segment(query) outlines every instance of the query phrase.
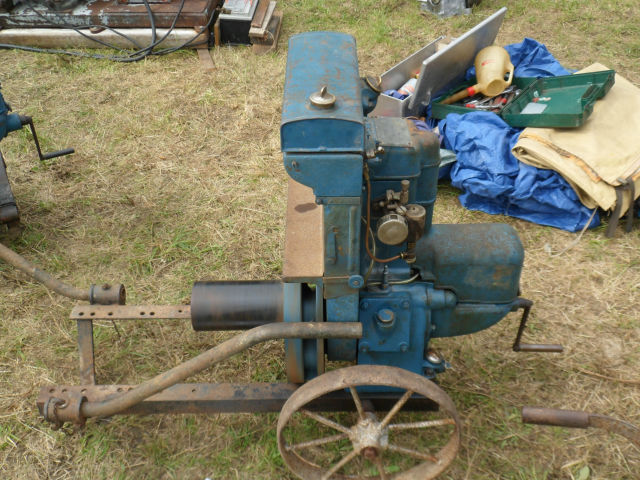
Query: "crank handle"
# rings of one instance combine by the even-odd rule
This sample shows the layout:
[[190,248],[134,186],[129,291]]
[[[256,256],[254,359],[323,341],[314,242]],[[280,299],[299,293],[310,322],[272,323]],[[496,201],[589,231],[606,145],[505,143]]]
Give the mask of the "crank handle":
[[50,159],[75,153],[75,150],[72,148],[66,148],[68,149],[64,149],[47,153],[42,156],[42,160],[48,160]]
[[32,117],[28,116],[20,115],[20,120],[23,126],[29,125],[32,134],[40,162],[47,160],[74,153],[76,151],[72,148],[69,148],[43,154],[38,139]]
[[563,353],[564,349],[562,345],[558,344],[531,344],[519,343],[513,346],[513,350],[517,352],[527,352],[550,353]]
[[562,345],[556,344],[531,344],[521,343],[522,338],[533,302],[523,298],[518,298],[514,304],[512,311],[516,311],[522,308],[523,312],[517,334],[512,347],[514,352],[528,352],[551,353],[562,353],[564,350]]

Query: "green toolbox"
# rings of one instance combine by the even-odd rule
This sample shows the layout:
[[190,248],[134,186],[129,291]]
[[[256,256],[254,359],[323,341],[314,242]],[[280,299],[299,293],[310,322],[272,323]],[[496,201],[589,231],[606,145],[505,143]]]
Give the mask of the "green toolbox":
[[[615,70],[604,70],[606,71],[542,78],[514,78],[513,85],[522,91],[497,112],[506,123],[513,127],[571,128],[581,126],[592,112],[595,101],[603,97],[615,83]],[[475,79],[457,87],[432,102],[431,116],[441,119],[450,113],[467,113],[479,110],[476,108],[468,108],[466,100],[460,104],[444,105],[439,102],[465,87],[474,84]]]

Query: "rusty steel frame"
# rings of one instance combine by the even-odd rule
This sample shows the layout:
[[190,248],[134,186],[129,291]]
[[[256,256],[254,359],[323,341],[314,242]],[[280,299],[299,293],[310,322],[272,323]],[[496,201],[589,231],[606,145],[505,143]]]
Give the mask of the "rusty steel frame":
[[191,305],[77,305],[71,310],[70,319],[75,320],[115,320],[160,319],[191,319]]
[[88,401],[87,392],[95,383],[93,340],[93,319],[78,320],[78,339],[80,354],[81,378],[85,384],[82,388],[49,386],[43,387],[39,402],[39,407],[45,418],[58,426],[65,422],[82,425],[88,417],[103,417],[125,412],[155,395],[216,363],[224,360],[257,344],[270,340],[288,338],[311,339],[346,338],[358,339],[362,337],[362,325],[358,322],[330,322],[272,323],[260,326],[244,332],[159,375],[136,386],[124,388],[116,386],[116,395],[102,397],[93,401]]
[[604,415],[579,411],[557,409],[537,407],[523,407],[522,412],[522,419],[523,423],[534,424],[548,426],[557,426],[571,428],[581,428],[585,429],[590,427],[599,428],[611,433],[615,433],[626,438],[640,449],[640,429],[636,426],[628,422]]
[[[221,383],[191,383],[174,385],[118,413],[129,415],[178,414],[249,413],[279,412],[292,394],[299,388],[299,384],[287,383],[255,383],[243,384]],[[136,385],[50,385],[41,387],[37,405],[40,412],[44,413],[44,406],[49,399],[81,395],[90,403],[100,403],[133,389]],[[324,397],[319,401],[310,403],[308,409],[318,411],[354,411],[355,407],[349,393],[345,391],[338,391]],[[378,411],[390,410],[400,396],[393,392],[377,392],[361,394],[363,401],[368,401]],[[407,401],[406,409],[413,411],[434,411],[438,406],[431,401],[421,397],[413,397]]]

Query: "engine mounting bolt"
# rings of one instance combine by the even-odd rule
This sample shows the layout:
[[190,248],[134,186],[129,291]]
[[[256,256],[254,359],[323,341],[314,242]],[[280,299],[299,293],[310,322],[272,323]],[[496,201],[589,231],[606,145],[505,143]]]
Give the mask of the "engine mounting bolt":
[[410,302],[408,300],[404,300],[402,303],[402,307],[405,309],[409,309],[410,305]]
[[426,359],[431,363],[434,364],[438,364],[442,363],[443,360],[439,353],[435,350],[431,349],[429,349],[427,353]]
[[368,343],[364,342],[360,344],[360,351],[364,353],[367,353],[369,351],[369,347]]
[[409,347],[407,343],[405,342],[403,342],[399,344],[400,351],[404,353],[405,352],[407,352]]
[[362,310],[366,310],[370,307],[369,306],[368,302],[364,301],[360,303],[360,307]]
[[348,280],[348,284],[350,288],[356,289],[360,289],[361,287],[364,283],[364,279],[362,276],[358,275],[351,275]]
[[385,308],[381,309],[377,312],[377,319],[382,323],[387,325],[393,323],[395,316],[393,310]]

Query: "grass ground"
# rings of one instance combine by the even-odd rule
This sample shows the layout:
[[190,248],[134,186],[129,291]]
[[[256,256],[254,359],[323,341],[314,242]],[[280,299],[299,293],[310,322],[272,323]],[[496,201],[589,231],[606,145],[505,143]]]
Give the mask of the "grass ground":
[[[223,48],[212,52],[217,71],[204,74],[194,53],[185,52],[128,65],[7,51],[0,52],[0,74],[4,94],[17,111],[34,116],[45,150],[74,146],[78,153],[40,166],[26,133],[14,134],[1,143],[26,230],[10,244],[17,251],[69,283],[84,286],[103,281],[121,281],[128,287],[130,304],[188,302],[192,280],[203,279],[269,279],[281,274],[286,182],[279,150],[279,126],[287,36],[307,30],[328,29],[349,32],[357,37],[361,73],[380,73],[439,35],[457,36],[506,3],[510,10],[497,40],[501,44],[516,42],[527,36],[542,41],[565,66],[578,69],[597,61],[640,83],[640,8],[636,0],[578,1],[483,1],[472,15],[442,20],[421,13],[414,0],[281,0],[285,20],[279,53],[256,58],[245,48]],[[515,354],[509,350],[516,325],[515,315],[477,335],[437,342],[454,367],[440,377],[441,385],[452,397],[465,424],[460,455],[443,478],[535,480],[639,479],[640,451],[621,438],[599,432],[525,426],[519,420],[519,407],[529,404],[594,411],[640,423],[640,333],[640,230],[608,240],[602,227],[586,233],[576,247],[555,256],[576,238],[572,234],[515,220],[468,211],[459,206],[456,190],[445,186],[439,190],[434,221],[444,223],[503,221],[516,227],[527,251],[522,283],[523,294],[535,301],[529,339],[539,342],[562,342],[566,349],[563,355]],[[75,325],[67,319],[74,302],[59,297],[4,264],[0,264],[0,477],[10,479],[54,478],[251,479],[293,478],[280,459],[275,442],[275,415],[120,417],[89,423],[81,433],[53,431],[38,417],[34,404],[41,383],[76,383]],[[229,336],[221,333],[195,333],[183,322],[137,324],[120,322],[118,333],[109,322],[96,327],[97,369],[101,383],[135,383],[184,360]],[[282,343],[274,342],[253,349],[196,377],[196,381],[283,381]]]

